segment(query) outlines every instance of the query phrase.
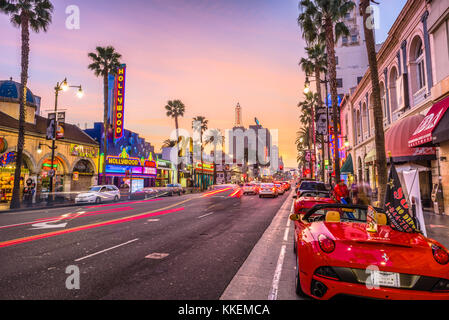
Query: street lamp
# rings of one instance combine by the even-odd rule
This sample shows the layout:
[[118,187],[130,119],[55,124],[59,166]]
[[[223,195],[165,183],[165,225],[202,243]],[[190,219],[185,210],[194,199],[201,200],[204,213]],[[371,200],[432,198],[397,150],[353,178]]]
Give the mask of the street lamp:
[[[58,118],[57,113],[58,101],[59,91],[67,91],[71,88],[77,88],[78,90],[77,94],[78,98],[82,98],[84,94],[81,85],[77,86],[69,86],[66,78],[61,82],[57,82],[55,88],[55,105],[54,109],[55,119],[54,118],[55,123],[53,128],[52,143],[51,147],[47,146],[52,150],[51,159],[51,168],[49,176],[50,176],[50,184],[49,189],[50,195],[48,198],[48,202],[52,201],[53,197],[53,178],[55,174],[54,165],[55,150],[57,147],[55,146],[56,138],[56,132],[58,125]],[[42,144],[40,143],[38,148],[38,152],[42,152],[42,147],[41,149]]]
[[310,92],[310,82],[308,78],[309,77],[306,77],[304,91],[305,94],[309,94]]

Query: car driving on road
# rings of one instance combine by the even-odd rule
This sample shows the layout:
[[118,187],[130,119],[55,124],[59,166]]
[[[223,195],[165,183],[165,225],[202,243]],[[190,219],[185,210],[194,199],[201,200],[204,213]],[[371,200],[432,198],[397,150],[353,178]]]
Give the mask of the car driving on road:
[[242,189],[243,189],[243,194],[257,194],[256,188],[258,187],[253,183],[245,183]]
[[259,198],[266,197],[268,196],[273,198],[278,197],[278,190],[275,185],[274,183],[262,183],[260,187],[259,196]]
[[78,194],[75,199],[75,203],[100,203],[110,201],[118,201],[120,198],[120,191],[116,186],[112,185],[96,185],[98,186],[93,186],[86,192]]

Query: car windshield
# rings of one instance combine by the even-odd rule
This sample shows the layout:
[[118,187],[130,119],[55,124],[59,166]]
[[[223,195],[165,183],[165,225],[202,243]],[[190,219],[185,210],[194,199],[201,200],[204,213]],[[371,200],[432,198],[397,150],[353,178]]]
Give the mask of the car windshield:
[[340,222],[349,222],[366,223],[367,212],[367,208],[351,207],[340,207],[329,207],[321,208],[315,211],[313,207],[311,210],[313,213],[309,215],[308,212],[306,215],[309,222],[325,221],[327,214],[331,212],[335,216],[340,216]]
[[99,186],[94,186],[90,188],[89,191],[93,192],[97,192],[101,190],[100,189],[103,187]]
[[314,190],[323,191],[327,191],[327,190],[324,184],[315,182],[305,181],[306,182],[302,182],[299,189],[302,190]]
[[311,197],[326,198],[330,198],[330,193],[328,192],[309,191],[308,191],[305,191],[300,194],[300,197]]

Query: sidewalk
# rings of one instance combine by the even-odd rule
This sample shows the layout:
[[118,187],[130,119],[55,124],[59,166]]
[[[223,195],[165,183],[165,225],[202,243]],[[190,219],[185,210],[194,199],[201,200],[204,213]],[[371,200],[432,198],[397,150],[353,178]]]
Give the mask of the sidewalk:
[[438,215],[432,212],[424,211],[424,219],[425,221],[427,234],[429,238],[436,240],[449,249],[449,215]]
[[292,207],[292,198],[293,192],[291,192],[286,200],[273,219],[271,223],[255,246],[250,254],[221,296],[219,300],[302,300],[295,294],[295,255],[293,252],[293,223],[290,222],[289,217]]

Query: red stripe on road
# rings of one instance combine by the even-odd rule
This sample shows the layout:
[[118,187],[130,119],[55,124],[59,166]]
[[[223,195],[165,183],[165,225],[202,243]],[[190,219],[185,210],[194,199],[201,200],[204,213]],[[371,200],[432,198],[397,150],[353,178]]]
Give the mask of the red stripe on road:
[[148,200],[135,201],[129,202],[117,203],[109,204],[99,205],[84,207],[87,209],[93,208],[108,207],[112,206],[125,205],[139,203],[144,203],[149,202],[160,201],[163,199],[150,199]]
[[184,208],[176,208],[178,209],[173,209],[144,214],[123,218],[108,221],[104,222],[87,225],[79,227],[47,233],[33,236],[16,239],[3,242],[0,242],[0,248],[19,244],[56,236],[95,228],[105,226],[128,222],[151,217],[155,216],[164,215],[169,213],[178,212],[184,210]]
[[3,229],[20,226],[33,224],[45,222],[60,221],[75,218],[93,215],[104,214],[118,212],[133,210],[135,208],[129,207],[124,207],[122,208],[117,208],[105,210],[95,211],[84,213],[73,213],[69,214],[65,217],[61,216],[53,217],[38,219],[34,220],[34,221],[16,224],[3,226],[0,226],[0,230]]

